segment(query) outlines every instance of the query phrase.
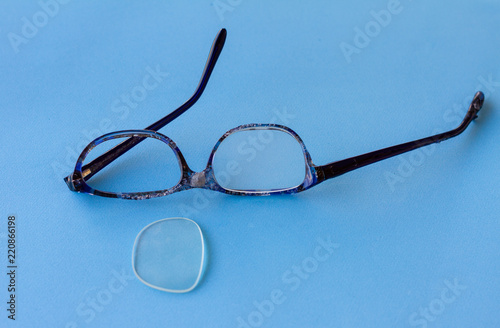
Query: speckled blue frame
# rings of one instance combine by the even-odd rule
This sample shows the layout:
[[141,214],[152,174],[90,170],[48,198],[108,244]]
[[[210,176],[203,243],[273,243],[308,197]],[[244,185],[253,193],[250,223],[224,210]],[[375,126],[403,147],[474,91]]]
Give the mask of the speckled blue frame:
[[[284,126],[275,124],[245,124],[237,127],[226,132],[216,143],[210,155],[206,168],[200,172],[195,172],[190,169],[182,153],[173,140],[158,132],[146,130],[126,130],[109,133],[98,138],[91,142],[84,150],[78,158],[72,180],[68,185],[72,190],[93,195],[115,198],[130,199],[138,200],[164,196],[177,192],[194,188],[201,188],[208,189],[234,195],[251,195],[258,196],[278,194],[290,194],[299,192],[308,189],[317,183],[317,179],[316,168],[313,164],[310,155],[300,137],[292,130]],[[243,191],[230,189],[222,187],[217,181],[213,169],[213,162],[214,156],[221,142],[231,134],[240,131],[257,130],[264,129],[278,130],[287,133],[296,139],[300,143],[306,165],[305,179],[300,185],[292,188],[267,190],[247,190]],[[181,170],[181,176],[176,185],[168,189],[145,192],[117,193],[107,192],[94,189],[86,183],[85,175],[82,170],[85,159],[92,150],[100,144],[106,141],[118,138],[153,138],[161,141],[168,145],[175,155]]]
[[[484,94],[480,91],[476,93],[462,123],[456,129],[429,137],[401,144],[320,166],[314,165],[310,155],[301,139],[294,131],[287,127],[275,124],[248,124],[239,126],[226,132],[215,145],[210,155],[206,168],[201,172],[195,172],[190,169],[184,157],[174,142],[169,138],[157,131],[189,109],[200,97],[206,86],[225,42],[227,32],[223,28],[217,36],[212,46],[202,77],[196,90],[190,99],[177,109],[163,118],[143,130],[128,130],[115,132],[104,135],[91,142],[83,151],[78,159],[73,173],[64,179],[70,190],[95,195],[107,197],[138,200],[164,196],[180,191],[195,188],[203,188],[234,195],[259,196],[281,194],[294,194],[308,189],[324,181],[362,167],[418,148],[454,137],[463,132],[471,122],[475,119],[484,102]],[[231,134],[236,132],[257,129],[268,129],[277,130],[287,133],[296,139],[302,147],[305,163],[305,179],[301,184],[295,187],[283,189],[259,190],[236,190],[224,188],[217,182],[213,171],[212,162],[215,154],[221,142]],[[86,181],[116,159],[147,138],[155,138],[167,144],[175,154],[181,169],[181,177],[176,185],[168,189],[144,192],[122,193],[113,193],[96,190],[89,186]],[[129,138],[84,166],[83,163],[90,151],[99,144],[108,140],[119,138]]]

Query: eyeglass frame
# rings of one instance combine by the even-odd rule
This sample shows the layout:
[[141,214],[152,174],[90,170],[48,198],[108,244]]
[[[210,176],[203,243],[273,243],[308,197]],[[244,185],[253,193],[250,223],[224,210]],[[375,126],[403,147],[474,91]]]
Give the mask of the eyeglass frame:
[[[484,102],[484,95],[480,90],[476,93],[462,123],[455,129],[429,137],[393,146],[319,166],[313,164],[311,157],[302,140],[293,130],[285,126],[276,124],[247,124],[236,127],[226,132],[217,142],[210,155],[206,168],[200,172],[195,172],[190,169],[184,157],[174,141],[157,131],[191,108],[201,96],[206,86],[224,45],[227,33],[226,29],[221,29],[214,41],[200,81],[196,90],[189,100],[168,115],[143,130],[125,130],[108,133],[92,141],[82,152],[78,159],[72,174],[64,178],[70,190],[87,194],[113,198],[140,200],[164,196],[180,191],[196,188],[208,189],[233,195],[256,196],[263,196],[281,194],[292,194],[304,191],[322,182],[367,165],[434,143],[438,143],[461,134],[476,117]],[[302,150],[305,162],[305,179],[300,185],[288,188],[264,190],[236,190],[222,187],[216,180],[212,164],[216,152],[222,141],[235,132],[257,129],[267,129],[278,130],[289,134],[299,142]],[[177,184],[170,188],[156,191],[116,193],[97,190],[89,186],[86,181],[116,159],[146,138],[155,138],[167,144],[174,152],[181,169],[181,177]],[[83,162],[91,150],[103,142],[119,138],[129,138],[84,166]]]

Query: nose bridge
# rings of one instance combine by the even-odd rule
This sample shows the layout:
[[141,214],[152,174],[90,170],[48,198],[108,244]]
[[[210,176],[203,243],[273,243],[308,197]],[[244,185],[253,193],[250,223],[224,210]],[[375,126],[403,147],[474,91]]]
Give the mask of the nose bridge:
[[189,181],[189,186],[193,188],[203,188],[206,184],[206,170],[202,171],[193,173],[190,177],[188,183]]

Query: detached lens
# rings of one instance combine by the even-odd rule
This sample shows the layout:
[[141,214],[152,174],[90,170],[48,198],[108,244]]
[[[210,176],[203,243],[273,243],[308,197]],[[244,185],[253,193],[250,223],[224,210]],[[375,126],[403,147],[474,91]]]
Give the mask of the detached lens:
[[200,228],[194,221],[183,218],[171,218],[154,222],[142,230],[137,237],[134,247],[132,258],[134,271],[137,277],[148,286],[164,291],[181,293],[191,291],[199,282],[203,271],[205,260],[205,249],[203,236]]

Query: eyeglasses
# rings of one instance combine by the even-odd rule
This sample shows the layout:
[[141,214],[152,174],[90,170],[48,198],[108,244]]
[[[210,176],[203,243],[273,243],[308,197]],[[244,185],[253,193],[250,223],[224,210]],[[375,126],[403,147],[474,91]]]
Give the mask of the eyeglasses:
[[[276,124],[248,124],[239,126],[226,132],[215,145],[209,157],[206,168],[198,173],[190,169],[182,153],[171,139],[157,131],[187,111],[201,97],[224,45],[227,33],[223,28],[218,34],[212,46],[202,77],[196,90],[189,100],[168,115],[143,130],[128,130],[108,133],[92,141],[83,151],[78,159],[73,173],[64,179],[70,190],[100,196],[127,199],[145,199],[164,196],[180,191],[195,188],[203,188],[234,195],[253,195],[258,196],[280,194],[291,194],[304,191],[322,182],[359,168],[433,143],[437,143],[456,136],[463,132],[476,117],[484,102],[484,94],[480,91],[476,93],[462,123],[456,129],[429,137],[405,143],[323,165],[314,165],[311,157],[300,137],[288,127]],[[148,169],[136,178],[124,178],[122,173],[138,163],[154,164],[155,170]],[[134,160],[119,157],[134,148]],[[135,183],[135,187],[125,187],[120,184],[125,181]],[[147,178],[152,173],[158,173],[155,178]],[[164,160],[163,166],[156,164]],[[162,148],[153,150],[152,146]]]

